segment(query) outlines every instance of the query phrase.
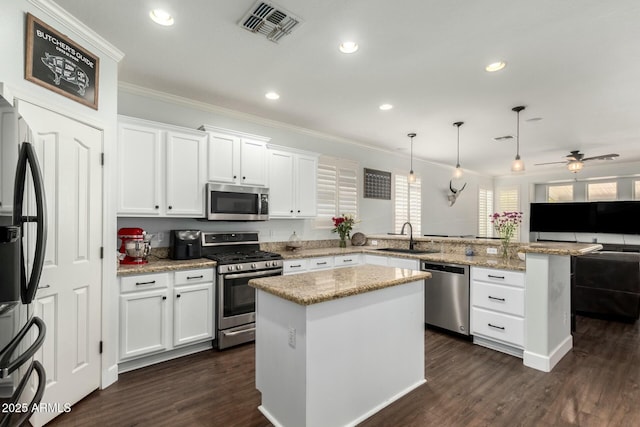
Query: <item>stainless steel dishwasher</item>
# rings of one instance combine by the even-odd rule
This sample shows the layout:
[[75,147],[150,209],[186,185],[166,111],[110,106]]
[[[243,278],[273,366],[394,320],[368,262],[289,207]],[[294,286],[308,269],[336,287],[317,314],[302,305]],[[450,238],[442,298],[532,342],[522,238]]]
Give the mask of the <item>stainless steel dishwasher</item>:
[[426,324],[442,328],[460,334],[469,335],[469,326],[470,278],[468,265],[447,264],[421,261],[421,270],[432,273],[432,278],[425,281],[425,320]]

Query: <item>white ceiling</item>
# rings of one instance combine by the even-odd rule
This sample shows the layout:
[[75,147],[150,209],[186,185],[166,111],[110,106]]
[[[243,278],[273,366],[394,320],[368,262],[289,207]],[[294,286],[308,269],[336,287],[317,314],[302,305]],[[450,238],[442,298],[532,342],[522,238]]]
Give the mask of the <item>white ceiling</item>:
[[[256,0],[56,0],[56,2],[126,54],[119,69],[121,81],[277,120],[375,146],[408,152],[407,132],[416,132],[414,156],[453,166],[456,160],[456,121],[466,122],[460,129],[461,167],[491,175],[507,175],[515,152],[515,142],[494,142],[493,137],[516,134],[516,114],[510,109],[520,104],[528,107],[521,113],[520,151],[528,172],[562,169],[563,165],[537,166],[533,163],[560,161],[571,150],[582,150],[587,157],[614,152],[621,155],[615,162],[640,161],[640,0],[401,0],[277,0],[277,4],[303,19],[304,23],[277,45],[236,25]],[[177,21],[173,27],[160,27],[148,18],[148,11],[159,6],[169,11]],[[360,46],[358,53],[348,56],[337,51],[339,42],[353,38]],[[499,59],[509,64],[500,72],[486,73],[484,66]],[[268,90],[276,90],[282,97],[274,102],[263,97]],[[377,108],[384,102],[396,107],[384,113]]]

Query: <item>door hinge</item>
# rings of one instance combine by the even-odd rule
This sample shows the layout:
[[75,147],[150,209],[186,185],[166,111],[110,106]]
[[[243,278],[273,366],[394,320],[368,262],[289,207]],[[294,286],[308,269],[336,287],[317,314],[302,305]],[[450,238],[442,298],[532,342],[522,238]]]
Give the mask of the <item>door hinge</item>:
[[100,259],[103,259],[104,257],[104,247],[101,246],[100,249]]
[[105,160],[105,154],[103,151],[101,154],[101,165],[104,166]]
[[103,341],[100,341],[99,344],[99,353],[102,354],[103,352]]

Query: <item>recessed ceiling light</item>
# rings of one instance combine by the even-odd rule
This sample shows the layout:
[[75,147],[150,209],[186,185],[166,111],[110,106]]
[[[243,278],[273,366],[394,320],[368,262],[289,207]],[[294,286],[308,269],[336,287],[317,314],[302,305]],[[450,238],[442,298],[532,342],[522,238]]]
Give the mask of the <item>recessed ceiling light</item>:
[[486,72],[495,72],[501,70],[506,67],[506,62],[502,61],[498,61],[500,62],[495,62],[490,64],[485,67]]
[[359,48],[358,44],[352,41],[347,41],[340,43],[339,48],[339,50],[343,53],[348,54],[355,53],[358,49]]
[[174,18],[167,12],[161,9],[155,9],[150,11],[149,15],[152,20],[158,24],[164,26],[170,26],[174,24]]
[[280,96],[278,93],[274,92],[269,92],[265,94],[265,96],[266,98],[272,100],[276,100],[280,98]]
[[384,111],[389,110],[393,108],[393,105],[389,104],[383,104],[379,106],[379,109]]

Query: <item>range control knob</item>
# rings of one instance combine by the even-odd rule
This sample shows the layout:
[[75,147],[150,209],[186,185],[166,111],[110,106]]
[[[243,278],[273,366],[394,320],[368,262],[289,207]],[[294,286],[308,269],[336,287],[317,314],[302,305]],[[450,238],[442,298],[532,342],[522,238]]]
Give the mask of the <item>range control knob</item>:
[[235,266],[236,270],[242,270],[242,265],[237,265]]
[[257,268],[257,264],[256,263],[252,263],[251,266],[252,269],[256,269]]
[[233,266],[228,266],[227,269],[227,271],[233,271]]

